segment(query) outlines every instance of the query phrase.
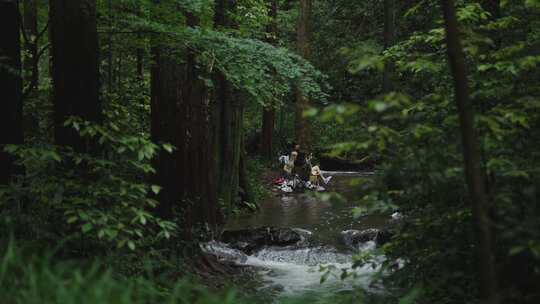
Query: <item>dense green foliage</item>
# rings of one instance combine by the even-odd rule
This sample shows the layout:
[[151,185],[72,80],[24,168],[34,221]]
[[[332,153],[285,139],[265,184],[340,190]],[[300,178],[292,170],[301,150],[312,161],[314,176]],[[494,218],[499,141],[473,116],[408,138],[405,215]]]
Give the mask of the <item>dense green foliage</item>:
[[[40,50],[38,59],[23,47],[24,110],[25,144],[2,144],[1,148],[15,157],[18,170],[9,185],[0,185],[0,288],[8,303],[240,303],[234,293],[215,294],[178,276],[156,277],[133,265],[146,263],[135,255],[144,252],[167,252],[166,257],[150,257],[150,262],[161,261],[159,272],[167,273],[196,251],[198,238],[212,238],[211,228],[191,239],[183,212],[187,202],[174,202],[174,216],[165,220],[156,210],[162,189],[152,178],[159,170],[155,162],[159,155],[181,155],[174,142],[152,142],[152,98],[156,64],[156,50],[172,64],[185,68],[194,57],[193,77],[204,82],[203,94],[211,107],[217,103],[220,87],[215,75],[223,76],[243,105],[237,117],[242,133],[232,146],[239,151],[248,150],[247,177],[254,201],[244,202],[233,194],[236,204],[219,204],[219,214],[229,215],[254,208],[269,193],[260,182],[269,164],[257,156],[263,108],[275,108],[277,116],[273,132],[279,151],[295,137],[295,95],[297,90],[310,99],[313,107],[304,113],[314,134],[313,151],[375,167],[377,177],[360,181],[368,192],[355,212],[360,217],[367,213],[390,213],[397,210],[404,216],[393,229],[393,239],[381,249],[388,258],[381,278],[400,303],[478,303],[477,243],[473,215],[464,172],[459,116],[454,102],[454,83],[447,56],[444,21],[439,0],[381,1],[315,0],[313,6],[310,60],[297,55],[297,20],[300,14],[297,1],[278,1],[277,33],[271,32],[268,0],[238,0],[233,10],[220,13],[212,0],[186,1],[96,0],[100,61],[100,98],[104,121],[92,122],[71,116],[63,125],[76,131],[91,148],[84,152],[54,144],[54,97],[48,35],[20,35],[23,46],[36,41]],[[505,303],[537,303],[540,298],[540,181],[540,2],[536,0],[456,0],[462,42],[482,156],[481,164],[490,203],[500,295]],[[395,3],[389,14],[395,16],[394,42],[385,48],[385,11],[389,2]],[[38,32],[46,28],[50,1],[37,1]],[[39,247],[34,256],[6,241],[11,233],[18,242]],[[36,61],[39,79],[35,89],[29,79],[32,59]],[[44,246],[60,243],[59,255],[44,253]],[[320,302],[347,302],[346,296],[329,295]],[[391,80],[393,91],[384,92],[383,74]],[[223,13],[230,25],[216,24],[216,14]],[[357,266],[369,261],[369,257],[358,257]],[[122,265],[119,261],[129,254],[131,258]],[[397,259],[403,267],[394,267]]]
[[[4,249],[0,254],[0,288],[5,303],[239,303],[239,299],[233,291],[222,295],[211,294],[205,289],[186,279],[172,282],[168,279],[156,276],[146,277],[141,276],[121,277],[109,270],[104,269],[98,262],[83,267],[76,261],[57,262],[50,253],[43,255],[32,254],[16,246],[12,243],[3,243]],[[148,266],[146,271],[151,272]]]
[[[475,241],[470,199],[467,193],[464,175],[458,116],[453,103],[453,88],[446,58],[445,31],[437,1],[422,1],[418,3],[405,3],[398,5],[398,42],[384,53],[377,38],[377,25],[368,25],[358,39],[345,43],[342,51],[352,78],[367,83],[382,72],[383,63],[394,62],[395,68],[396,93],[376,96],[380,91],[358,85],[353,86],[363,100],[348,105],[340,113],[363,117],[363,127],[358,132],[357,138],[337,145],[336,153],[360,152],[382,158],[378,168],[379,176],[375,183],[371,183],[372,193],[366,196],[358,212],[393,210],[399,209],[405,216],[392,242],[384,248],[389,257],[404,259],[404,267],[392,274],[388,280],[407,290],[421,285],[421,303],[474,303],[477,295],[477,268],[474,249]],[[532,303],[538,300],[537,284],[540,263],[538,226],[538,135],[539,62],[537,25],[540,12],[536,1],[501,1],[501,16],[495,16],[477,1],[460,1],[458,12],[476,116],[476,127],[481,138],[482,166],[487,178],[496,235],[496,253],[500,285],[499,292],[508,303]],[[362,9],[365,4],[357,4],[355,18],[361,18],[375,11]],[[324,113],[332,114],[336,110],[331,108]],[[352,102],[349,96],[341,101]]]

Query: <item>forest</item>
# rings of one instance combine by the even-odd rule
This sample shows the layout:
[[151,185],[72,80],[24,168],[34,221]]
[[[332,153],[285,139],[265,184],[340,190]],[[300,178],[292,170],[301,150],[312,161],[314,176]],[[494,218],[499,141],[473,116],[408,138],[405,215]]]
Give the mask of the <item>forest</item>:
[[0,0],[0,303],[211,303],[540,304],[540,0]]

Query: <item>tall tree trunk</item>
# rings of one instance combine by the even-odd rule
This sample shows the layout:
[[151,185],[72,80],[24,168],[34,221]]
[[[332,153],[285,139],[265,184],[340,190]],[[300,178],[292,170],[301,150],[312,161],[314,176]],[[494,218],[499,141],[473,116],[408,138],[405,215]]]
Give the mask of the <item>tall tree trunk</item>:
[[[253,194],[253,191],[251,187],[247,172],[248,172],[247,165],[247,157],[245,147],[245,138],[242,138],[241,151],[240,162],[239,167],[239,181],[242,194],[241,198],[243,202],[247,202],[251,204],[256,204],[255,198]],[[259,209],[259,205],[255,205],[257,209]]]
[[38,33],[37,6],[37,0],[24,0],[24,29],[29,41],[26,43],[25,48],[27,52],[30,57],[25,57],[24,63],[25,79],[27,83],[33,83],[38,86],[39,76],[38,57],[37,59],[38,51],[38,43],[37,39]]
[[112,18],[113,14],[112,9],[112,0],[107,0],[108,20],[109,33],[107,37],[107,89],[109,93],[113,93],[113,84],[114,80],[113,69],[113,27]]
[[[394,0],[384,0],[384,46],[385,50],[389,48],[393,45],[394,41],[395,31],[395,5]],[[386,62],[384,67],[383,76],[383,92],[386,93],[390,92],[393,88],[392,80],[391,80],[394,67],[390,62]]]
[[2,0],[0,3],[0,82],[4,88],[2,94],[3,105],[0,114],[0,185],[8,184],[15,170],[14,161],[13,157],[4,151],[5,144],[23,144],[22,111],[22,95],[21,62],[20,27],[20,23],[18,1],[14,0]]
[[[214,141],[217,164],[218,186],[218,191],[220,199],[222,199],[229,212],[233,209],[235,201],[239,192],[239,167],[241,148],[241,141],[243,134],[243,102],[235,93],[233,87],[227,80],[223,74],[218,72],[215,76],[216,87],[214,93],[215,97],[213,114],[215,123],[214,126]],[[228,17],[228,12],[234,9],[236,1],[232,0],[217,0],[216,4],[214,21],[216,28],[223,27],[230,28],[235,26]]]
[[[222,221],[218,201],[216,177],[216,169],[213,156],[210,115],[211,115],[209,92],[204,81],[199,77],[202,73],[197,67],[195,54],[187,49],[187,55],[183,76],[182,86],[180,87],[181,99],[178,105],[178,110],[180,123],[177,130],[177,139],[179,170],[182,194],[181,198],[186,203],[185,212],[186,231],[200,225],[205,225],[212,232],[216,232]],[[199,20],[189,12],[186,16],[188,26],[194,27],[199,25]]]
[[454,78],[455,98],[459,114],[463,146],[464,162],[466,178],[472,202],[472,206],[477,242],[477,262],[479,266],[479,280],[480,294],[482,303],[491,304],[499,303],[497,292],[497,284],[496,267],[492,241],[493,237],[493,227],[489,211],[490,207],[481,166],[481,159],[479,143],[474,126],[474,112],[470,99],[465,60],[459,35],[459,31],[454,0],[441,0],[445,20],[447,45],[450,67]]
[[[181,70],[179,64],[163,55],[161,50],[155,46],[150,49],[153,57],[151,71],[151,137],[153,142],[158,143],[168,143],[172,144],[176,143],[177,121],[178,123],[176,105],[180,97],[178,91],[178,86],[180,86],[180,76]],[[159,216],[166,219],[172,219],[174,216],[173,212],[174,206],[180,202],[179,193],[178,168],[176,154],[170,153],[161,149],[159,153],[152,163],[157,173],[152,178],[153,183],[159,185],[162,189],[156,197],[159,203],[157,210]]]
[[[312,5],[312,0],[300,0],[300,12],[297,31],[297,46],[299,54],[306,59],[310,59],[311,55],[310,38],[311,33]],[[296,136],[296,140],[303,148],[308,149],[311,147],[311,131],[307,119],[303,117],[303,112],[311,106],[308,98],[303,93],[299,88],[296,91],[296,117],[295,122]]]
[[65,121],[71,116],[76,116],[89,121],[100,122],[102,118],[101,107],[99,99],[99,53],[96,23],[96,0],[50,0],[50,17],[53,67],[54,113],[55,140],[57,144],[70,146],[80,152],[88,152],[90,147],[72,128],[64,126]]
[[[272,106],[268,106],[263,109],[262,137],[260,150],[262,155],[268,159],[272,159],[273,155],[273,146],[274,132],[276,116],[275,110]],[[277,45],[277,34],[278,36],[277,19],[278,7],[277,0],[270,0],[269,7],[269,15],[272,20],[267,28],[267,32],[269,37],[268,42],[272,44]]]

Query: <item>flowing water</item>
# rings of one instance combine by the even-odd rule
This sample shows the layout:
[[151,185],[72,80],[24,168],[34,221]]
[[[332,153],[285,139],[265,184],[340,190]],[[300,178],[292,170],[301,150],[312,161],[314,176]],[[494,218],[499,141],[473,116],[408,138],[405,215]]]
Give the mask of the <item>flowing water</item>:
[[[298,194],[287,195],[277,194],[263,202],[259,213],[233,216],[226,226],[226,230],[239,230],[263,227],[300,228],[311,232],[309,246],[287,247],[268,247],[258,251],[241,262],[247,265],[256,266],[262,281],[260,291],[270,296],[275,303],[283,303],[292,298],[306,297],[315,303],[322,300],[323,295],[350,294],[355,290],[361,290],[370,294],[382,294],[384,289],[373,282],[372,275],[378,271],[380,263],[385,257],[378,257],[375,262],[352,270],[352,258],[355,253],[371,250],[375,247],[374,242],[367,242],[354,251],[344,245],[341,235],[342,231],[353,229],[360,230],[371,228],[382,228],[387,221],[388,217],[372,216],[357,219],[353,217],[353,208],[357,205],[359,198],[365,195],[357,179],[370,178],[370,173],[329,172],[325,174],[334,176],[328,190],[341,194],[341,199],[329,199],[328,195]],[[344,268],[355,276],[345,280],[339,277]],[[326,269],[334,269],[322,285],[321,279]]]

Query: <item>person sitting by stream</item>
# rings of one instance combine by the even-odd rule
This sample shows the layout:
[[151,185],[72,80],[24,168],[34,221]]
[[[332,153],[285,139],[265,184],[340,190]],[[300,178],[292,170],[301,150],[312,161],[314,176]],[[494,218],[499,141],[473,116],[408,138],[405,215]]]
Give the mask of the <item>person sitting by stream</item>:
[[284,175],[285,179],[292,179],[294,171],[295,164],[298,156],[298,153],[294,151],[293,150],[290,155],[285,161],[284,168],[283,166]]
[[332,176],[325,178],[319,166],[318,165],[311,167],[311,173],[309,181],[311,186],[315,189],[319,191],[324,191],[325,189],[321,186],[321,182],[322,182],[326,185],[332,178]]
[[298,156],[294,164],[294,173],[299,176],[300,180],[304,181],[308,181],[309,177],[309,173],[310,167],[307,162],[307,153],[303,151],[296,152]]
[[[281,191],[289,193],[294,191],[296,185],[294,173],[294,167],[295,163],[298,153],[293,151],[291,154],[284,159],[285,163],[283,167],[283,177],[281,182],[281,179],[278,187]],[[281,162],[281,157],[280,160]]]

